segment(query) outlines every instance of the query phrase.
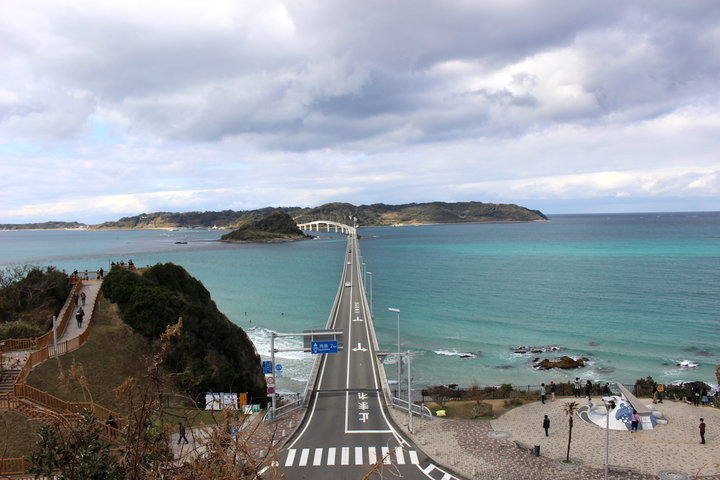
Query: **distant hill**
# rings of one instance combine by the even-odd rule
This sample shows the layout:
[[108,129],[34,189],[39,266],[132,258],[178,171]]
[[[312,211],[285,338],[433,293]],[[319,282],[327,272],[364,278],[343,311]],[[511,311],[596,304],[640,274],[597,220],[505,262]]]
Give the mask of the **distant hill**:
[[49,222],[18,224],[0,224],[0,230],[35,230],[58,229],[75,229],[88,227],[85,224],[77,222],[49,221]]
[[107,229],[163,228],[210,228],[215,226],[224,229],[235,229],[259,221],[275,211],[282,211],[289,215],[298,223],[315,220],[327,220],[345,223],[353,222],[349,218],[356,218],[359,226],[381,226],[407,224],[421,224],[546,221],[547,217],[538,210],[532,210],[513,204],[500,204],[476,202],[461,202],[455,203],[433,202],[398,205],[377,204],[356,206],[349,203],[330,203],[311,208],[289,207],[268,207],[251,211],[189,212],[182,213],[160,212],[121,218],[117,221],[103,223],[90,228]]
[[275,211],[266,217],[256,222],[241,227],[236,230],[221,237],[221,241],[234,242],[253,242],[284,241],[299,240],[311,238],[300,230],[291,216],[282,211]]

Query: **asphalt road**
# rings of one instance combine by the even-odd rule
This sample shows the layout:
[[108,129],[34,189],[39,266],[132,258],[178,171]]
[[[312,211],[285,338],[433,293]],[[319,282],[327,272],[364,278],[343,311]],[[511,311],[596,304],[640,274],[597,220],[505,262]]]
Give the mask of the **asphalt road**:
[[391,420],[384,404],[381,382],[370,333],[371,323],[366,321],[370,314],[366,299],[360,286],[359,255],[357,241],[352,235],[348,241],[342,284],[342,293],[331,328],[344,330],[344,350],[333,354],[324,354],[309,408],[303,423],[282,453],[280,465],[288,479],[358,479],[368,478],[445,479],[456,478],[441,470],[410,441],[402,436]]

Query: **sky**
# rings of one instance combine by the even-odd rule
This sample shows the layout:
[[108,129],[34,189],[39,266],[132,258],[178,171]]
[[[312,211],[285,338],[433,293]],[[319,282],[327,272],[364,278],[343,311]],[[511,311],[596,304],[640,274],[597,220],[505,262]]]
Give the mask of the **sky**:
[[715,0],[662,1],[504,0],[257,0],[72,0],[4,0],[0,20],[0,224],[58,220],[94,223],[155,211],[246,210],[269,206],[317,206],[331,201],[357,204],[472,201],[514,203],[549,214],[720,210],[720,3]]

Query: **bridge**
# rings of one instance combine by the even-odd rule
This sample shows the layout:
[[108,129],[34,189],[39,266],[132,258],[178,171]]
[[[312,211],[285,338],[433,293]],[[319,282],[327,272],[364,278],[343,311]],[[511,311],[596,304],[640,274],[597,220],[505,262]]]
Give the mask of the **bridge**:
[[393,401],[383,367],[378,359],[378,345],[361,275],[359,247],[355,228],[331,222],[318,221],[302,225],[309,226],[344,229],[348,236],[339,288],[327,324],[327,329],[342,330],[344,348],[336,353],[326,353],[317,355],[312,375],[308,382],[305,398],[307,409],[302,423],[283,448],[279,462],[271,467],[283,471],[286,479],[329,479],[392,478],[449,480],[457,478],[434,463],[394,422],[387,408]]
[[356,228],[338,222],[323,220],[314,221],[298,224],[298,226],[301,230],[312,231],[320,231],[322,227],[326,232],[330,232],[332,228],[337,234],[338,232],[355,236],[356,232]]

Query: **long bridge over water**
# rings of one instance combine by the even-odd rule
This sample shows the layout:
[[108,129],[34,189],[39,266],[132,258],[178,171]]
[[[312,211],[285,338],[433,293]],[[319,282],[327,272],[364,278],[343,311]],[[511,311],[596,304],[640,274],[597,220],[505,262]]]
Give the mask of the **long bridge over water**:
[[[334,230],[348,235],[339,287],[326,328],[335,331],[342,330],[344,348],[338,352],[318,355],[304,398],[306,410],[303,422],[282,452],[280,464],[287,479],[334,479],[387,478],[394,476],[410,479],[424,479],[449,480],[458,478],[439,467],[409,439],[393,421],[388,410],[389,406],[402,402],[392,396],[384,370],[378,358],[378,345],[361,272],[359,246],[356,227],[336,222],[320,220],[297,225],[307,231]],[[413,411],[419,414],[425,413],[418,405],[412,405]],[[403,409],[409,408],[406,401]]]

